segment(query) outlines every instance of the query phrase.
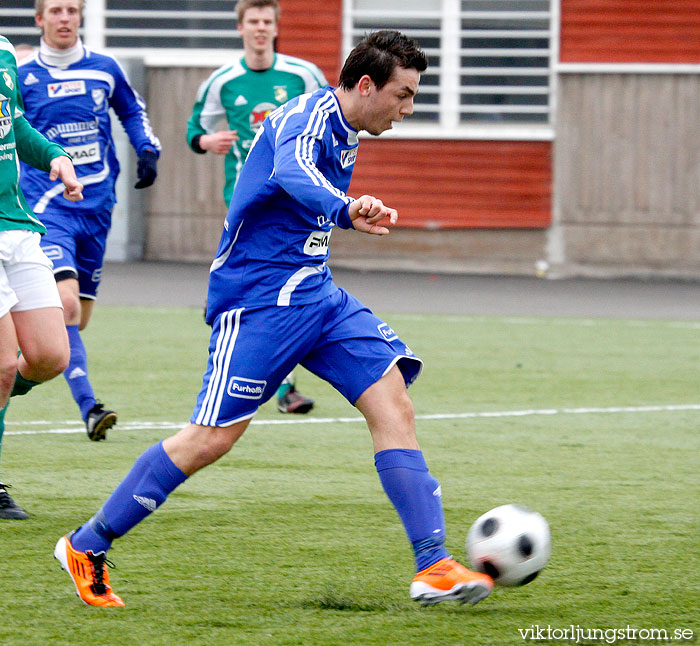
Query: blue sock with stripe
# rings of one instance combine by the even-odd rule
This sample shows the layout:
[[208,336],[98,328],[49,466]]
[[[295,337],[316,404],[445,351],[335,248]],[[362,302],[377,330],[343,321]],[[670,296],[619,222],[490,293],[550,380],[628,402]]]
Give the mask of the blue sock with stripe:
[[70,348],[70,358],[68,366],[63,374],[71,391],[73,398],[78,405],[84,422],[90,410],[96,403],[93,390],[88,378],[87,353],[80,334],[78,325],[66,325]]
[[375,456],[375,465],[385,492],[398,512],[414,551],[417,571],[421,571],[440,560],[450,556],[444,546],[445,536],[445,526],[440,486],[437,480],[431,476],[421,451],[408,449],[391,449],[378,452]]
[[94,517],[78,529],[70,539],[74,549],[84,552],[89,550],[96,554],[109,549],[113,540],[125,534],[159,507],[171,492],[186,480],[187,476],[174,464],[163,448],[162,441],[148,449],[136,460],[131,470]]

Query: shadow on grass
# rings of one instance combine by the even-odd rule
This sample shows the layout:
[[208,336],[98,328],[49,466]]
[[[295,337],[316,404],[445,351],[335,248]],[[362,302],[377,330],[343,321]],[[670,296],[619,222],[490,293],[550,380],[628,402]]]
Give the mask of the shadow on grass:
[[376,613],[405,611],[407,607],[403,604],[381,598],[377,596],[366,597],[361,600],[355,599],[331,587],[327,587],[323,593],[317,597],[305,600],[300,603],[300,606],[305,609],[333,610],[348,612],[361,612]]

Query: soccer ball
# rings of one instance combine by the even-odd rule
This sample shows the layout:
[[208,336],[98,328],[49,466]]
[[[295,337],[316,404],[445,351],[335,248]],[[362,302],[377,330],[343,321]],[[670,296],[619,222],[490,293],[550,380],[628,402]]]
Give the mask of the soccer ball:
[[507,586],[524,585],[533,581],[548,562],[551,552],[550,530],[547,522],[542,515],[521,505],[507,504],[495,508],[485,513],[476,520],[469,530],[466,541],[467,557],[473,569],[490,575],[496,584]]

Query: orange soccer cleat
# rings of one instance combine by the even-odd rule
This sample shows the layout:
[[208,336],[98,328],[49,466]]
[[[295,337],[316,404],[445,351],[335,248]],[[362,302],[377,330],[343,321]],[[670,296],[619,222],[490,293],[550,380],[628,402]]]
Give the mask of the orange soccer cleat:
[[75,585],[76,593],[85,604],[103,607],[121,607],[126,606],[121,598],[112,592],[112,588],[109,584],[109,576],[105,566],[108,562],[104,551],[95,555],[91,552],[84,553],[75,550],[70,541],[72,533],[60,538],[55,547],[54,556],[61,564],[62,568],[68,572]]
[[493,587],[493,579],[488,575],[471,571],[458,562],[450,558],[444,558],[415,575],[410,587],[410,595],[413,600],[419,601],[424,605],[429,605],[451,600],[467,603],[475,604],[484,599],[489,595]]

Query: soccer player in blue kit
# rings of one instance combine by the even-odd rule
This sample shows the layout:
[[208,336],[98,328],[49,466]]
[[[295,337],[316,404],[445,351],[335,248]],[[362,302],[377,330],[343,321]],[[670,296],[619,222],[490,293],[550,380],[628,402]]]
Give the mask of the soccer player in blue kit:
[[64,376],[79,407],[90,440],[105,440],[107,430],[116,423],[117,415],[97,401],[88,377],[87,355],[80,333],[90,320],[100,280],[107,237],[111,224],[111,214],[116,201],[115,185],[119,170],[111,129],[110,107],[119,118],[138,156],[136,189],[150,186],[156,178],[160,143],[152,131],[143,100],[130,84],[123,70],[113,57],[97,53],[84,46],[79,36],[84,0],[35,0],[36,23],[42,31],[39,52],[21,62],[18,75],[27,120],[49,140],[61,144],[72,157],[78,176],[84,187],[84,200],[77,206],[61,196],[61,185],[49,179],[47,175],[27,165],[22,165],[21,186],[29,204],[48,229],[40,244],[54,265],[54,273],[64,309],[64,316],[70,344],[70,362]]
[[111,587],[105,564],[109,546],[161,505],[172,491],[194,473],[227,453],[242,435],[261,404],[274,395],[279,384],[297,362],[329,382],[365,415],[373,443],[375,464],[383,488],[397,510],[414,551],[417,572],[410,586],[410,597],[427,605],[448,600],[475,603],[489,595],[494,582],[488,575],[472,572],[450,557],[444,546],[445,527],[439,482],[430,475],[415,435],[413,407],[406,388],[418,377],[423,364],[388,325],[333,282],[327,263],[331,232],[337,226],[379,236],[390,232],[382,223],[395,224],[398,213],[370,194],[354,199],[346,194],[358,150],[358,131],[365,130],[376,136],[411,113],[421,74],[427,67],[426,57],[416,43],[397,31],[379,31],[368,36],[352,50],[341,71],[339,88],[324,88],[291,100],[268,115],[255,138],[234,192],[216,257],[210,269],[207,318],[212,325],[208,365],[191,420],[181,431],[146,450],[99,511],[78,529],[59,539],[53,553],[70,576],[83,603],[99,606],[124,606]]

